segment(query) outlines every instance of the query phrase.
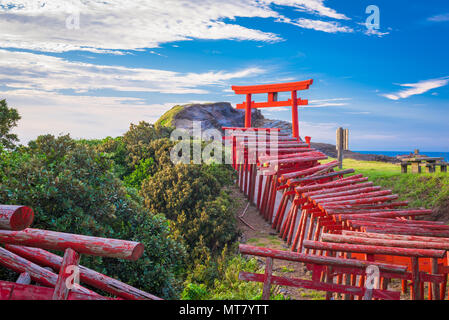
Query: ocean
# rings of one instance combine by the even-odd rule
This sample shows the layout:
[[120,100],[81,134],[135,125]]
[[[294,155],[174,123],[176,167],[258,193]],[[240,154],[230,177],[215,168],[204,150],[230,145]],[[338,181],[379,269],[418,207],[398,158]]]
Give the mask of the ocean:
[[[388,156],[395,157],[398,155],[404,155],[409,154],[414,151],[353,151],[358,153],[367,154],[375,154],[384,155]],[[444,157],[446,162],[448,162],[449,160],[449,152],[428,152],[420,151],[421,154],[426,155],[430,157]]]

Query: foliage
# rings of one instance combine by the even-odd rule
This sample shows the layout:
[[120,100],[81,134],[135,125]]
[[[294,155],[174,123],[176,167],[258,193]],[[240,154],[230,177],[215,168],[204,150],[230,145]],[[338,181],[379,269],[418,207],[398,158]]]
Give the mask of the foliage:
[[142,121],[137,125],[131,123],[130,128],[124,135],[123,138],[123,142],[125,145],[127,150],[128,156],[127,160],[129,167],[133,168],[138,165],[140,161],[153,156],[155,146],[151,144],[154,141],[161,138],[169,138],[171,130],[172,129],[161,126],[155,126],[144,121]]
[[152,158],[149,158],[142,160],[130,174],[124,177],[124,181],[125,185],[138,189],[139,189],[142,183],[147,177],[151,175],[154,170],[154,159]]
[[184,109],[184,107],[179,105],[176,105],[168,111],[161,116],[156,123],[156,125],[158,125],[166,127],[174,127],[174,119],[177,114]]
[[121,181],[115,177],[111,169],[111,161],[88,145],[77,143],[68,136],[55,137],[50,135],[45,135],[29,143],[29,147],[22,147],[18,152],[2,153],[2,171],[0,191],[0,202],[11,204],[25,204],[32,207],[36,213],[33,227],[96,236],[141,241],[145,247],[144,257],[134,262],[113,259],[84,257],[82,263],[87,266],[147,291],[167,297],[176,297],[178,288],[176,275],[182,268],[183,247],[171,238],[168,223],[164,216],[150,214],[141,205],[142,200],[136,195],[128,194]]
[[128,165],[127,160],[128,155],[126,147],[122,137],[112,138],[113,137],[108,137],[102,140],[97,141],[93,144],[89,141],[83,141],[83,143],[94,146],[96,151],[100,152],[104,157],[113,161],[113,170],[116,176],[121,179],[132,172]]
[[4,100],[0,100],[0,145],[3,145],[5,148],[10,149],[14,148],[15,143],[19,140],[17,136],[18,135],[10,133],[11,129],[18,125],[16,124],[21,118],[17,110],[13,108],[8,107],[6,100],[2,99]]
[[[33,227],[80,234],[140,241],[145,245],[144,257],[135,262],[104,258],[83,256],[82,264],[164,298],[176,298],[182,289],[181,284],[186,279],[183,295],[186,299],[217,298],[260,298],[260,285],[242,282],[237,277],[239,269],[253,270],[256,266],[240,257],[229,257],[219,253],[237,240],[239,233],[233,209],[233,202],[226,188],[236,178],[231,166],[218,164],[184,165],[173,165],[170,159],[170,151],[175,144],[169,137],[172,129],[159,122],[155,126],[143,121],[136,125],[131,124],[130,129],[121,137],[90,140],[74,140],[67,136],[43,135],[28,144],[12,150],[0,144],[0,202],[12,204],[24,204],[32,207],[36,213]],[[0,278],[12,280],[17,276],[2,268]],[[232,291],[226,293],[228,284]],[[207,144],[201,141],[201,148]],[[213,287],[213,294],[208,294]]]
[[[141,193],[145,200],[145,204],[152,212],[163,213],[168,218],[172,220],[176,220],[179,213],[184,211],[188,214],[193,214],[196,208],[197,204],[203,201],[211,200],[220,193],[220,185],[216,178],[204,171],[202,165],[186,164],[178,164],[175,166],[167,166],[163,168],[154,175],[145,180],[142,185]],[[189,220],[192,217],[188,216]]]
[[[215,300],[260,300],[262,297],[262,284],[253,282],[239,281],[238,276],[241,271],[257,273],[262,273],[265,271],[259,265],[255,258],[247,259],[238,254],[233,253],[234,250],[228,251],[226,246],[219,257],[214,260],[209,259],[202,264],[197,264],[194,270],[190,273],[188,278],[185,283],[185,287],[182,293],[181,298],[185,300],[204,300],[208,299]],[[285,299],[282,294],[275,294],[273,289],[271,299],[278,300]]]
[[147,179],[142,184],[141,194],[144,198],[146,207],[153,212],[162,213],[172,221],[172,228],[177,239],[184,242],[191,255],[190,262],[206,259],[211,254],[215,254],[227,244],[236,240],[238,236],[235,217],[231,207],[231,200],[228,194],[221,190],[222,186],[218,180],[209,172],[208,166],[196,165],[177,164],[176,166],[168,166]]

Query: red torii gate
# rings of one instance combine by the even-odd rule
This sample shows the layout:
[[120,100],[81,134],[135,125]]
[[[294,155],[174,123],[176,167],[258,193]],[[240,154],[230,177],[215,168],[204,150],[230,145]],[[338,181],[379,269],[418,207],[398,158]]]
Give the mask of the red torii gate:
[[[285,83],[271,84],[248,86],[232,86],[232,90],[237,94],[246,94],[246,102],[237,105],[237,109],[245,109],[245,128],[251,128],[251,109],[255,108],[278,107],[292,106],[292,136],[299,139],[298,110],[298,105],[308,105],[308,100],[303,100],[297,97],[297,91],[302,90],[307,90],[313,83],[313,79],[304,81]],[[268,93],[268,102],[256,102],[252,101],[252,94],[260,94],[263,93]],[[288,92],[291,91],[291,98],[286,101],[277,101],[278,93],[281,92]]]

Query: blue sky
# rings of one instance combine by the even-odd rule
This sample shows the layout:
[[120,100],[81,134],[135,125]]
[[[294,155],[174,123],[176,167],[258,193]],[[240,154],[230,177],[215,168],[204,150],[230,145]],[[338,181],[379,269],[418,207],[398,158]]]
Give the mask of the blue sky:
[[[449,58],[449,2],[442,0],[417,1],[311,0],[196,0],[68,1],[0,0],[0,98],[6,98],[10,105],[18,109],[22,116],[17,132],[23,143],[43,133],[68,133],[77,138],[97,138],[121,135],[133,123],[143,120],[152,122],[176,103],[228,101],[234,104],[242,102],[244,97],[234,95],[229,86],[315,79],[311,89],[300,94],[302,98],[309,99],[310,105],[300,109],[300,133],[320,142],[334,142],[336,128],[342,126],[351,130],[350,147],[354,150],[398,150],[449,151]],[[365,11],[369,5],[378,6],[380,14],[380,29],[368,29],[365,23],[370,14]],[[264,116],[275,119],[290,120],[290,108],[263,109]],[[262,101],[266,96],[256,96],[255,100]]]

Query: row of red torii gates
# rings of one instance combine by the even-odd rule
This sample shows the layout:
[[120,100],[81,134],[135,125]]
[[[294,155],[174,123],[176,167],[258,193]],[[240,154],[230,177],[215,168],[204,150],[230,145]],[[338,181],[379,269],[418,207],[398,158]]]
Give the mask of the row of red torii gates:
[[[251,128],[251,119],[252,109],[272,107],[291,107],[292,113],[292,136],[295,138],[299,138],[298,107],[299,106],[308,105],[308,100],[299,98],[298,95],[298,91],[304,90],[308,90],[313,83],[313,79],[297,82],[246,86],[232,86],[232,90],[237,94],[246,94],[246,102],[237,105],[237,109],[245,109],[245,128]],[[252,101],[252,95],[257,94],[264,94],[264,93],[268,94],[268,102],[256,102]],[[286,101],[278,101],[278,92],[291,92],[291,98]]]
[[[408,208],[408,201],[398,201],[400,196],[375,184],[353,169],[338,170],[339,161],[329,161],[327,155],[310,146],[310,137],[305,137],[305,142],[299,137],[298,106],[307,105],[309,101],[298,98],[298,91],[308,89],[313,83],[313,79],[299,82],[248,86],[232,86],[235,94],[246,94],[246,102],[237,105],[237,109],[245,109],[245,128],[223,127],[225,134],[224,140],[232,143],[233,166],[237,173],[237,185],[249,202],[255,205],[261,215],[290,247],[289,251],[239,244],[240,254],[265,258],[265,273],[239,272],[239,280],[263,283],[262,299],[269,299],[272,285],[288,286],[325,292],[325,299],[366,300],[379,299],[392,300],[407,299],[420,300],[424,299],[435,300],[448,299],[449,257],[449,227],[443,222],[418,219],[432,214],[432,209]],[[280,132],[281,128],[251,128],[252,108],[287,107],[292,107],[292,135]],[[273,274],[275,260],[303,263],[312,274],[311,279],[302,279]],[[268,93],[268,102],[252,102],[252,95]],[[278,92],[291,92],[291,98],[286,101],[278,101]],[[243,219],[246,210],[238,217],[248,226]]]

